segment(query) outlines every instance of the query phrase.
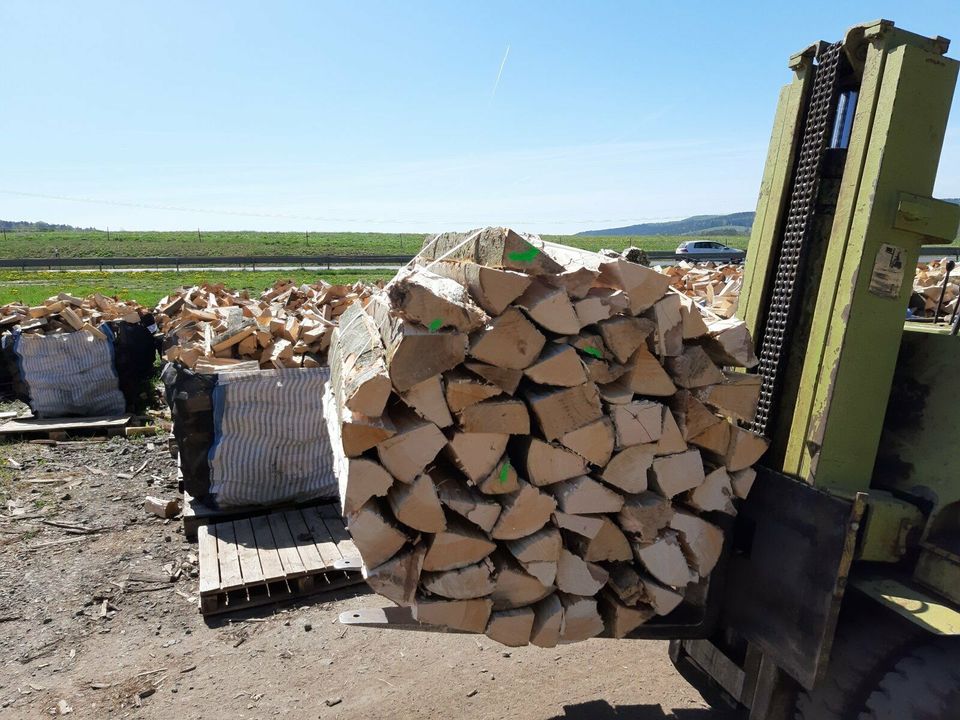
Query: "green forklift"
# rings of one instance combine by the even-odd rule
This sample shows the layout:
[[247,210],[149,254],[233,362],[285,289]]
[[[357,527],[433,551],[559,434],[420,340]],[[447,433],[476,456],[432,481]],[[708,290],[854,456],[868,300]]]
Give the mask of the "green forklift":
[[[949,41],[908,33],[883,20],[851,28],[841,43],[818,42],[789,59],[793,80],[781,92],[748,253],[738,314],[748,325],[760,351],[761,399],[750,428],[771,440],[755,481],[735,520],[711,518],[727,530],[722,557],[711,577],[687,588],[684,603],[669,615],[641,625],[629,638],[670,640],[671,661],[713,706],[748,720],[958,720],[960,714],[960,471],[953,462],[954,432],[960,412],[951,383],[960,367],[958,324],[905,323],[920,246],[956,238],[960,206],[931,198],[959,63],[945,56]],[[439,628],[417,624],[407,607],[344,611],[339,621],[346,625],[437,632]]]
[[883,20],[851,28],[840,43],[817,42],[788,60],[794,79],[781,90],[746,263],[738,315],[748,324],[760,350],[761,401],[751,427],[772,442],[733,527],[723,589],[713,588],[709,622],[671,639],[671,660],[711,704],[752,720],[944,720],[960,718],[960,473],[952,452],[960,410],[953,385],[960,370],[959,322],[905,322],[921,245],[955,240],[960,206],[931,198],[959,64],[946,56],[949,40],[917,36]]

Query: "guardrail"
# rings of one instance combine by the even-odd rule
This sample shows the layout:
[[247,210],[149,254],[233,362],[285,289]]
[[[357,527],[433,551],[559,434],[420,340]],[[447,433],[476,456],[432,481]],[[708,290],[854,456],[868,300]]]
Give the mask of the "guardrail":
[[[195,257],[115,257],[93,258],[38,258],[0,259],[0,268],[8,268],[61,270],[71,268],[96,268],[100,270],[126,267],[143,268],[171,268],[177,271],[191,267],[236,266],[241,269],[264,269],[273,267],[322,268],[380,265],[400,266],[410,262],[412,255],[323,255],[313,256],[291,255],[271,256],[217,256]],[[743,256],[732,257],[728,254],[703,253],[678,255],[671,251],[648,251],[647,256],[654,262],[673,260],[743,262]],[[953,257],[960,261],[960,246],[926,246],[921,248],[921,256]]]

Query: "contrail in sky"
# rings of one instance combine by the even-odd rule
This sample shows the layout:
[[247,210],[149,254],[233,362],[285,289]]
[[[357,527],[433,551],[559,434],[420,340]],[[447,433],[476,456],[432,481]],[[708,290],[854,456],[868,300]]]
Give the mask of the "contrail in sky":
[[493,89],[491,95],[491,100],[494,98],[499,85],[503,70],[505,66],[509,53],[510,49],[510,45],[508,45],[504,54]]

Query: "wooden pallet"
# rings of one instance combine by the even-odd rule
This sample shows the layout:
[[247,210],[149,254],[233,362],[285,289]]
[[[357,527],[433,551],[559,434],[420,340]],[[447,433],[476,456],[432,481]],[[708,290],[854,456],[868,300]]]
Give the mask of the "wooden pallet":
[[128,414],[120,416],[109,416],[66,418],[35,418],[31,416],[16,418],[0,424],[0,436],[18,436],[41,437],[54,441],[65,440],[72,435],[85,435],[89,434],[106,435],[123,435],[125,426],[130,422],[133,416]]
[[200,610],[206,616],[313,595],[363,582],[360,557],[334,505],[321,506],[274,512],[264,515],[206,524],[198,527],[200,586]]

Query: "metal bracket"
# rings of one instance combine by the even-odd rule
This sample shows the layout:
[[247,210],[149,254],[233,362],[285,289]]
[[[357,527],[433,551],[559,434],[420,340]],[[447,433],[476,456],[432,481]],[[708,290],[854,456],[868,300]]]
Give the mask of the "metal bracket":
[[893,225],[894,228],[915,233],[924,236],[952,242],[956,237],[958,226],[960,222],[960,205],[941,200],[901,192],[898,197],[898,206]]

